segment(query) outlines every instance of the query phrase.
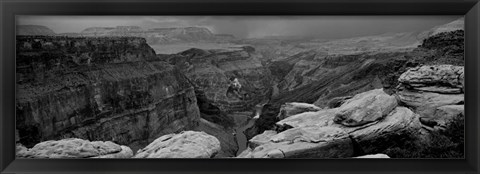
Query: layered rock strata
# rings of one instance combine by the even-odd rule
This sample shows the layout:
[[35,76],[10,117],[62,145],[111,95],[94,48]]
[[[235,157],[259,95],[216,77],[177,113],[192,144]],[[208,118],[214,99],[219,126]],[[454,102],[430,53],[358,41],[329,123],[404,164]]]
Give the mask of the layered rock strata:
[[397,88],[400,90],[397,94],[400,102],[405,105],[414,109],[421,116],[420,120],[425,125],[432,128],[445,128],[450,121],[459,115],[463,115],[464,111],[464,66],[444,65],[433,65],[429,66],[422,66],[410,69],[399,77],[400,84]]
[[167,63],[155,60],[156,56],[153,50],[146,43],[145,39],[139,38],[91,38],[45,37],[37,36],[33,37],[17,37],[17,111],[16,119],[20,142],[29,148],[42,141],[72,137],[93,140],[111,141],[120,144],[124,144],[136,149],[147,144],[159,136],[184,130],[190,130],[198,126],[200,115],[193,87],[180,71]]

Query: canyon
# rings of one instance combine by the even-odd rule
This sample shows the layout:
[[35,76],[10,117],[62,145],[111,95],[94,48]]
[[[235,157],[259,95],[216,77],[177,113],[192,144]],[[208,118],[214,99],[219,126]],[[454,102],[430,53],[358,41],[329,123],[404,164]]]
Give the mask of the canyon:
[[[424,32],[397,33],[329,41],[318,40],[238,39],[229,35],[215,34],[205,28],[196,27],[143,29],[135,26],[101,27],[88,28],[79,33],[56,34],[42,27],[26,26],[17,30],[17,116],[17,157],[46,158],[45,153],[68,157],[67,152],[48,149],[46,144],[64,144],[68,147],[84,143],[104,147],[105,151],[86,150],[92,154],[79,153],[78,157],[119,158],[213,158],[235,157],[244,158],[347,158],[373,154],[402,158],[394,149],[398,149],[395,139],[401,137],[414,137],[411,142],[428,141],[438,132],[448,130],[457,117],[463,117],[464,42],[463,18]],[[172,52],[160,47],[181,47]]]

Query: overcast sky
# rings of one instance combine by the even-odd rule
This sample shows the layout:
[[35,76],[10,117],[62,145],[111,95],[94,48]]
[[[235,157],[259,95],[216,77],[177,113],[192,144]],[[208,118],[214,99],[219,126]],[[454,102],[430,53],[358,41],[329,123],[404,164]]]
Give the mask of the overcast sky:
[[57,33],[75,32],[79,32],[89,27],[139,26],[145,29],[154,28],[195,26],[207,27],[213,32],[217,34],[231,34],[241,38],[247,38],[271,36],[313,36],[321,38],[331,39],[380,34],[391,32],[400,32],[421,31],[429,29],[435,26],[448,23],[461,17],[462,16],[17,16],[17,24],[22,25],[42,25],[48,27]]

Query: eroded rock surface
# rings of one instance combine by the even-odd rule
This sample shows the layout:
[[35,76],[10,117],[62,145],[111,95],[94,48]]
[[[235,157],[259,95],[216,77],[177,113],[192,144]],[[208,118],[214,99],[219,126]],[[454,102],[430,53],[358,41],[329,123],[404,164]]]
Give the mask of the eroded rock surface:
[[289,103],[285,103],[285,104],[281,106],[279,115],[276,117],[280,120],[282,120],[293,115],[299,114],[305,112],[312,112],[321,110],[321,108],[312,104],[304,103],[293,102]]
[[33,148],[27,149],[21,145],[17,145],[17,157],[24,158],[129,158],[133,156],[133,152],[129,147],[118,145],[112,142],[108,141],[105,142],[101,141],[91,141],[73,138],[71,139],[64,139],[56,141],[47,141],[36,144]]
[[190,130],[198,125],[200,115],[193,86],[177,68],[164,62],[155,60],[156,56],[153,50],[146,44],[145,39],[124,37],[120,38],[81,38],[59,37],[27,36],[23,37],[17,36],[17,98],[16,111],[17,127],[21,144],[30,147],[42,141],[71,137],[92,140],[111,141],[137,149],[146,145],[159,136],[184,130]]
[[342,129],[333,127],[325,127],[311,126],[309,127],[303,127],[290,129],[270,137],[268,141],[251,150],[247,149],[244,153],[240,154],[239,158],[300,158],[304,157],[327,158],[339,158],[353,156],[353,149],[351,141],[346,133]]
[[[310,153],[311,157],[334,157],[338,155],[348,155],[368,153],[377,153],[396,143],[392,141],[397,135],[412,134],[416,134],[421,127],[417,114],[405,107],[401,107],[397,106],[395,97],[384,93],[382,89],[377,89],[358,94],[353,97],[337,108],[325,109],[314,112],[306,112],[291,116],[276,123],[278,125],[288,125],[294,127],[281,132],[267,131],[252,138],[249,152],[242,153],[243,157],[291,157],[285,154],[291,154],[296,157],[302,156],[304,150],[321,149],[325,146],[329,146],[329,143],[344,143],[332,147],[344,147],[341,154],[326,152],[324,154],[316,153]],[[335,121],[339,114],[344,114],[347,113],[359,113],[350,119],[360,120],[354,122],[363,124],[345,124],[340,121]],[[346,140],[337,141],[339,137]],[[294,143],[296,147],[288,146]]]
[[397,101],[394,96],[391,96],[382,91],[384,89],[377,89],[361,93],[356,95],[352,98],[348,100],[338,108],[334,121],[343,125],[348,126],[358,126],[378,120],[385,116],[393,110],[397,105]]
[[435,112],[436,108],[447,105],[460,105],[464,103],[464,66],[444,65],[432,65],[430,66],[423,66],[412,68],[401,75],[398,80],[401,84],[396,88],[400,89],[397,93],[399,101],[405,105],[414,108],[416,112],[420,114],[423,117],[432,117]]
[[432,65],[430,66],[422,66],[410,69],[401,75],[398,80],[402,83],[408,85],[412,86],[414,88],[418,87],[431,86],[442,86],[454,88],[462,88],[464,81],[464,66],[444,65]]
[[433,115],[426,115],[420,118],[420,121],[425,125],[434,128],[445,129],[450,122],[458,116],[460,115],[464,116],[464,105],[444,105],[446,106],[437,107]]
[[210,135],[203,132],[185,131],[178,134],[170,134],[162,136],[158,138],[143,149],[140,149],[134,157],[135,158],[211,158],[215,156],[221,149],[219,141],[215,137]]

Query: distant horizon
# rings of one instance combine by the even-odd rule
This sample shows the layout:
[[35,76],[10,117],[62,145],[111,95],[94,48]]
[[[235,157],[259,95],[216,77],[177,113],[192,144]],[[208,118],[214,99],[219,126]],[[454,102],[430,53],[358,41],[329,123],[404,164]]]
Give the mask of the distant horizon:
[[327,39],[338,39],[394,33],[415,32],[424,31],[440,25],[447,24],[464,16],[254,16],[256,17],[248,16],[17,16],[17,25],[38,25],[47,27],[58,34],[67,33],[79,33],[88,28],[98,27],[101,28],[115,28],[121,26],[135,26],[147,30],[158,28],[185,28],[190,27],[207,28],[214,34],[221,34],[232,35],[239,38],[297,37],[295,38],[302,38],[309,37]]

